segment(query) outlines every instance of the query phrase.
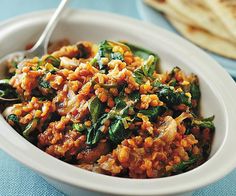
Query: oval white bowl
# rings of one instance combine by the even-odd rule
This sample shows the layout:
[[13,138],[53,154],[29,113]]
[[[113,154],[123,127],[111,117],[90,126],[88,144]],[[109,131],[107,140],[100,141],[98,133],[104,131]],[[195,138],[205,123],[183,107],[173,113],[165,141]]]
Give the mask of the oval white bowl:
[[[201,108],[203,116],[215,115],[215,120],[216,130],[211,155],[208,161],[202,165],[186,173],[170,177],[155,179],[129,179],[107,176],[86,171],[75,167],[54,158],[40,150],[27,141],[9,126],[2,116],[0,116],[0,144],[1,148],[14,158],[40,174],[59,189],[71,195],[76,195],[77,191],[85,190],[111,194],[136,195],[173,195],[185,193],[207,185],[223,177],[233,169],[236,164],[236,156],[234,156],[235,142],[236,134],[235,130],[236,124],[235,118],[236,114],[236,85],[228,73],[204,52],[192,44],[182,38],[167,31],[149,24],[122,16],[92,11],[82,10],[69,10],[58,26],[53,34],[52,39],[69,38],[71,42],[75,42],[83,40],[98,42],[106,39],[117,40],[125,40],[153,51],[159,55],[161,59],[161,66],[162,70],[168,70],[177,65],[188,73],[192,72],[198,75],[200,82],[202,95],[201,102]],[[0,55],[22,48],[28,43],[36,40],[52,13],[51,11],[42,11],[18,17],[0,24]]]

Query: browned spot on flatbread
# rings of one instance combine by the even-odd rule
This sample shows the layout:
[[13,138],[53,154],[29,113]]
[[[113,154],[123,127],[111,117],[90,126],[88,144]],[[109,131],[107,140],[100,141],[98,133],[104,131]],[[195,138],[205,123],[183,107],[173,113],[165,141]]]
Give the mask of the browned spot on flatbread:
[[207,32],[201,28],[194,26],[192,26],[188,25],[187,27],[189,32],[191,33],[200,32],[198,31]]
[[160,3],[165,3],[167,1],[165,0],[155,0]]

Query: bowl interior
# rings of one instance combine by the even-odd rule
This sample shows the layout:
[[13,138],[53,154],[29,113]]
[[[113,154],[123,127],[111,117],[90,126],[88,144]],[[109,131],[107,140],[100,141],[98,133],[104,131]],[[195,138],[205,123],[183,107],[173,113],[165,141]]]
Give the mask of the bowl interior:
[[[195,55],[191,53],[182,55],[176,55],[176,49],[178,52],[178,46],[170,45],[160,38],[158,41],[153,42],[151,37],[144,34],[140,35],[133,31],[128,31],[116,25],[112,25],[108,26],[104,23],[99,24],[92,21],[88,22],[77,20],[62,20],[55,30],[50,41],[67,38],[73,43],[84,40],[98,43],[103,40],[107,39],[114,40],[125,40],[142,47],[150,49],[160,56],[161,62],[161,70],[163,71],[170,70],[173,66],[178,66],[188,73],[193,73],[198,75],[200,82],[201,91],[202,95],[201,100],[201,113],[205,118],[215,114],[215,118],[214,122],[216,126],[216,130],[212,147],[211,156],[213,156],[221,146],[226,135],[226,118],[223,103],[216,91],[207,83],[206,78],[202,77],[197,71],[198,62],[189,61],[188,56]],[[30,43],[36,42],[46,23],[46,20],[36,20],[33,24],[26,21],[19,25],[16,24],[15,26],[6,30],[8,32],[3,34],[0,39],[1,48],[0,49],[0,56],[8,53],[12,51],[20,50],[24,49],[27,44]],[[4,67],[0,65],[0,77],[3,78],[3,71]]]

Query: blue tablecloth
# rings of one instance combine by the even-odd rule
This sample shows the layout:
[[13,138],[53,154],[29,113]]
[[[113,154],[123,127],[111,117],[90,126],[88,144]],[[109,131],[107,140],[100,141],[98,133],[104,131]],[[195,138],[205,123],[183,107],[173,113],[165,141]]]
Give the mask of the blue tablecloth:
[[[58,196],[62,196],[63,194],[50,185],[38,175],[29,169],[19,163],[0,150],[0,195],[19,195],[26,196],[30,195],[39,196],[47,195]],[[94,9],[116,13],[121,14],[140,19],[140,17],[136,8],[136,0],[72,0],[71,7],[78,8],[85,8]],[[0,0],[0,21],[22,14],[33,11],[38,10],[55,8],[60,0]],[[223,179],[207,187],[197,191],[194,194],[194,196],[227,196],[236,195],[236,170],[235,170]]]

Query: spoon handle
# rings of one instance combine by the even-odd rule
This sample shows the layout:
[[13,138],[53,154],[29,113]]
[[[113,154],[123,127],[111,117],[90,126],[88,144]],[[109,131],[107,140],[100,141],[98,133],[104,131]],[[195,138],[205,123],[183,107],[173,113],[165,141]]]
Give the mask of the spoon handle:
[[61,0],[61,1],[58,7],[52,16],[44,30],[40,37],[36,43],[33,47],[29,52],[28,54],[35,56],[35,55],[40,54],[45,54],[47,53],[47,49],[48,45],[51,35],[57,24],[63,11],[67,4],[68,4],[69,0]]

